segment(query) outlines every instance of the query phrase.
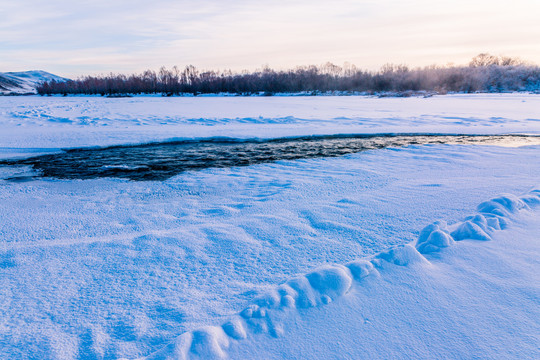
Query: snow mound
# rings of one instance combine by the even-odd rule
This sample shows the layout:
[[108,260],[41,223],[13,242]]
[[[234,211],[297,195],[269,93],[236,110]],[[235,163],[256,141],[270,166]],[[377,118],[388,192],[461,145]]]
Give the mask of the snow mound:
[[400,266],[408,266],[414,264],[429,263],[411,244],[406,244],[404,245],[399,245],[382,252],[375,256],[375,257],[372,261],[376,266],[381,267],[385,264],[379,260],[385,260],[386,262]]
[[472,221],[468,220],[458,226],[457,229],[452,232],[451,236],[457,241],[468,239],[489,241],[491,238],[478,224]]
[[44,82],[52,81],[63,82],[68,80],[68,79],[40,70],[31,70],[33,71],[17,72],[6,72],[0,73],[0,95],[19,94],[35,94],[38,85]]
[[427,226],[422,230],[416,243],[416,247],[420,253],[427,253],[437,251],[441,248],[450,246],[454,243],[454,239],[452,237],[449,233],[447,224],[443,221],[438,221],[434,223]]
[[391,267],[430,266],[430,261],[424,255],[455,245],[459,241],[484,241],[492,239],[491,234],[505,228],[523,210],[528,210],[535,206],[540,206],[540,190],[536,189],[520,197],[506,194],[478,205],[478,213],[450,226],[443,221],[437,221],[424,228],[415,242],[408,244],[396,246],[368,258],[363,258],[344,265],[325,265],[305,275],[296,277],[278,286],[259,298],[238,314],[233,316],[221,326],[211,326],[182,334],[172,343],[145,359],[221,359],[229,357],[227,351],[230,347],[258,334],[267,334],[274,338],[285,336],[283,323],[289,318],[303,315],[302,309],[324,306],[341,298],[351,290],[354,284],[361,286],[366,277],[384,277],[386,273],[379,271]]

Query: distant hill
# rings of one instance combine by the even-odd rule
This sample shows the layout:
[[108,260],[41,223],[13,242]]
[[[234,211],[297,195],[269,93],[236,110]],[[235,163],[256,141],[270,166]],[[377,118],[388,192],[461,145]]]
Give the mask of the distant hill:
[[17,72],[0,72],[0,95],[21,94],[35,94],[37,85],[43,82],[54,80],[60,82],[67,81],[68,79],[40,70],[31,70],[33,71]]

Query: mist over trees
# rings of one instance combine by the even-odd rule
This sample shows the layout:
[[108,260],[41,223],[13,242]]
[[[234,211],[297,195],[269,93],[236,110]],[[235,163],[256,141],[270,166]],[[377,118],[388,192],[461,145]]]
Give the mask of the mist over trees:
[[485,92],[540,91],[540,67],[515,58],[493,56],[489,54],[480,54],[472,59],[467,66],[439,66],[435,65],[419,68],[410,68],[404,65],[386,64],[378,71],[366,71],[349,64],[339,66],[329,63],[319,66],[303,66],[288,70],[277,71],[268,67],[252,72],[245,71],[236,73],[229,70],[221,71],[201,71],[190,65],[181,70],[176,66],[171,69],[161,68],[158,72],[147,70],[140,74],[125,75],[121,74],[113,74],[98,76],[86,76],[78,79],[61,82],[52,81],[41,84],[37,89],[40,95],[61,94],[115,95],[138,94],[162,94],[166,95],[227,93],[244,95],[306,92],[315,94],[329,92],[398,93],[427,91],[440,93],[455,92]]

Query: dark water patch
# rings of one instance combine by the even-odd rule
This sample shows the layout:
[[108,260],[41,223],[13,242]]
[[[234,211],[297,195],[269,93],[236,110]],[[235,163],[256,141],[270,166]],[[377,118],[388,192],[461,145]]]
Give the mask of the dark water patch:
[[[336,157],[367,150],[414,145],[437,144],[487,144],[507,146],[540,145],[540,137],[532,135],[503,135],[499,136],[477,135],[409,135],[348,135],[316,136],[262,140],[245,140],[221,138],[116,146],[101,148],[85,148],[65,150],[59,153],[36,156],[22,159],[0,161],[0,167],[30,166],[37,174],[34,178],[79,179],[90,179],[112,177],[141,181],[165,180],[185,171],[250,165],[276,161],[328,157]],[[6,179],[12,181],[27,181],[33,178],[25,176],[20,178],[16,176]]]

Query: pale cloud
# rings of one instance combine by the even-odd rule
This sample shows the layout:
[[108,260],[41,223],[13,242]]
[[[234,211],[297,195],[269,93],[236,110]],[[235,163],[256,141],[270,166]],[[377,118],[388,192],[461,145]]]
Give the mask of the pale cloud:
[[375,69],[388,62],[422,65],[451,62],[462,63],[480,52],[517,56],[540,63],[540,49],[537,44],[540,34],[540,3],[535,0],[500,1],[476,0],[433,1],[421,0],[400,1],[394,0],[366,1],[339,0],[331,1],[304,0],[274,1],[270,0],[204,1],[163,0],[145,1],[134,0],[54,1],[20,0],[10,2],[0,8],[0,48],[0,71],[31,69],[43,69],[67,76],[91,73],[140,71],[147,68],[192,64],[205,68],[253,69],[265,64],[279,68],[330,61],[337,63],[350,62],[369,69]]

